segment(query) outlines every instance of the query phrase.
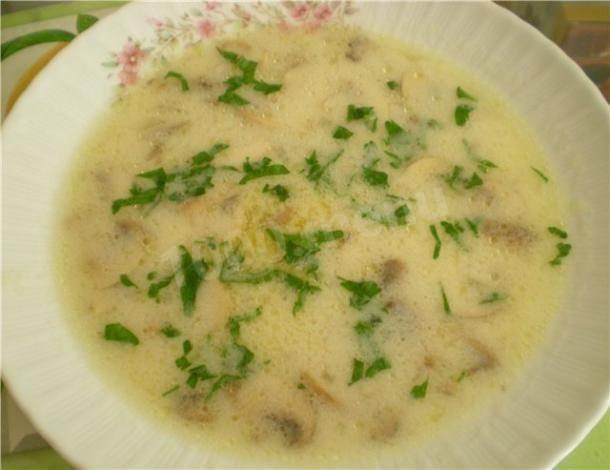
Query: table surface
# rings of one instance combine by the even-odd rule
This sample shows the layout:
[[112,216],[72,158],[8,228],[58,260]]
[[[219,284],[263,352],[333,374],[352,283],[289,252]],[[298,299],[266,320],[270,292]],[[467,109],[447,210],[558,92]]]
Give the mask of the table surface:
[[[45,443],[19,409],[4,387],[2,392],[2,467],[7,470],[20,469],[68,469],[72,468],[65,460]],[[23,11],[2,16],[1,30],[3,42],[14,37],[30,32],[48,28],[57,28],[75,31],[75,19],[77,13],[86,11],[97,16],[105,16],[116,9],[119,2],[96,1],[52,5]],[[603,418],[573,452],[566,457],[556,468],[561,469],[610,469],[610,418],[607,411]],[[38,45],[21,51],[8,59],[1,69],[2,90],[1,97],[1,114],[4,118],[8,98],[19,79],[52,45]]]

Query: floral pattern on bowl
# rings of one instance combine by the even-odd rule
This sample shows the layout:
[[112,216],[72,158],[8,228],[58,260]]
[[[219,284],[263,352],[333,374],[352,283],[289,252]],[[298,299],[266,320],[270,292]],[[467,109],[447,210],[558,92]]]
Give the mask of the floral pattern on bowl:
[[167,17],[163,19],[147,18],[147,23],[154,29],[154,36],[149,40],[129,38],[120,51],[111,53],[111,59],[101,64],[111,70],[108,78],[115,80],[123,87],[134,85],[146,70],[166,61],[178,52],[183,49],[228,33],[270,25],[276,25],[284,29],[301,28],[313,30],[330,23],[341,23],[347,15],[351,15],[357,11],[351,1],[297,1],[238,3],[206,1],[184,13],[176,20]]

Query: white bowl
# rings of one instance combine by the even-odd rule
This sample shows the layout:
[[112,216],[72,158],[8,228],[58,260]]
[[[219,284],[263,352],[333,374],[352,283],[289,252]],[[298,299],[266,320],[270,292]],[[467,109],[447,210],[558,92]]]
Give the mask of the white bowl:
[[[374,3],[356,4],[355,14],[343,5],[332,5],[330,20],[338,19],[430,48],[459,65],[476,73],[514,105],[543,143],[569,200],[569,229],[574,250],[569,262],[571,273],[570,289],[540,351],[511,389],[457,433],[441,435],[418,450],[375,465],[402,467],[548,467],[558,462],[582,439],[608,406],[608,109],[599,92],[574,63],[537,31],[493,3]],[[129,73],[120,74],[109,51],[121,51],[129,36],[142,41],[143,47],[151,47],[149,63],[163,51],[150,18],[178,18],[195,7],[204,16],[190,16],[179,43],[187,43],[201,35],[237,28],[246,16],[234,16],[235,7],[225,4],[210,9],[204,4],[133,3],[104,19],[73,42],[36,78],[4,124],[3,227],[3,370],[5,382],[44,437],[71,462],[82,467],[184,467],[244,465],[234,459],[179,439],[130,406],[94,371],[65,323],[55,282],[50,248],[57,212],[55,203],[78,147],[97,116],[110,105],[119,79],[130,81]],[[252,3],[242,7],[252,15],[250,21],[270,21],[270,8],[287,13],[283,4],[257,6]],[[205,18],[216,18],[220,9],[228,12],[227,23],[204,23]],[[288,15],[287,21],[318,22],[312,14],[298,21]]]

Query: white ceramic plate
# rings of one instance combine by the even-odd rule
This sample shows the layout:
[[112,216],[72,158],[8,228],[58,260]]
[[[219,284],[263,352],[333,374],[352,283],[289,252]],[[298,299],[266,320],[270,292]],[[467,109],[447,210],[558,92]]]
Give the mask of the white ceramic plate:
[[583,438],[608,405],[608,110],[598,91],[561,51],[532,28],[492,3],[356,3],[354,11],[345,5],[231,5],[166,3],[134,3],[107,17],[77,39],[48,66],[19,101],[4,125],[3,210],[3,372],[6,383],[42,434],[70,461],[82,467],[181,467],[259,465],[263,462],[239,462],[180,440],[132,408],[93,371],[64,323],[53,274],[50,244],[56,213],[55,202],[78,146],[95,119],[110,104],[119,82],[129,83],[164,54],[172,54],[168,40],[175,37],[179,46],[260,22],[285,21],[311,27],[327,21],[345,21],[429,47],[492,84],[524,116],[546,148],[555,171],[569,197],[569,230],[574,250],[569,262],[572,276],[569,293],[539,354],[524,372],[520,381],[489,409],[457,435],[443,435],[426,446],[399,459],[377,462],[377,466],[416,467],[546,467],[555,464]]

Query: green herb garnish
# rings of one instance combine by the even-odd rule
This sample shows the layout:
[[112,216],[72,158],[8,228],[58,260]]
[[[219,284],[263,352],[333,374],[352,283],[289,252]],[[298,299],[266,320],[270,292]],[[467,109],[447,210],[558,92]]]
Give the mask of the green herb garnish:
[[554,259],[548,263],[553,266],[557,266],[562,264],[562,259],[570,254],[571,250],[571,244],[561,243],[561,242],[556,245],[557,253]]
[[169,338],[173,338],[181,335],[181,334],[180,330],[179,330],[171,325],[172,324],[168,324],[160,330],[160,332]]
[[558,228],[559,227],[549,226],[547,230],[552,234],[557,236],[562,239],[566,239],[568,236],[567,232]]
[[225,81],[228,86],[224,93],[217,99],[227,104],[238,106],[243,106],[249,103],[249,101],[236,93],[236,90],[245,85],[251,86],[255,91],[260,92],[266,95],[277,92],[282,88],[282,84],[274,84],[263,82],[265,81],[255,79],[255,74],[257,66],[257,62],[249,60],[233,52],[224,50],[217,48],[218,52],[227,60],[237,67],[243,75],[231,77]]
[[310,181],[317,184],[322,180],[328,179],[326,173],[329,167],[339,159],[343,153],[343,149],[336,154],[330,158],[326,164],[322,165],[319,163],[316,152],[314,151],[306,158],[305,162],[307,167],[307,171],[306,178]]
[[262,313],[262,307],[257,307],[255,311],[251,313],[234,316],[229,317],[227,324],[230,334],[234,341],[238,341],[240,334],[240,323],[248,323],[259,317]]
[[297,386],[298,389],[301,390],[305,390],[306,388],[306,386],[302,383],[298,383]]
[[341,286],[352,294],[349,301],[351,306],[359,310],[360,310],[381,292],[381,288],[373,281],[352,281],[341,278],[338,278],[342,281]]
[[162,392],[162,397],[163,397],[167,396],[176,391],[181,387],[178,385],[176,385],[174,386],[163,393]]
[[377,127],[377,117],[374,111],[373,107],[357,107],[350,104],[347,109],[347,123],[356,120],[363,120],[365,125],[371,132],[375,132]]
[[128,329],[119,323],[115,323],[111,324],[106,324],[104,332],[104,339],[111,341],[133,344],[134,346],[139,344],[139,340],[135,334],[134,334]]
[[317,253],[321,250],[321,244],[341,239],[345,236],[341,230],[327,231],[318,231],[305,234],[289,234],[280,232],[274,229],[267,229],[267,234],[276,242],[285,253],[283,260],[290,264],[301,262],[305,262],[307,267],[307,272],[310,273],[317,270],[318,264],[314,256]]
[[[406,204],[400,204],[401,200],[398,198],[387,195],[387,197],[392,203],[385,202],[382,207],[371,207],[363,206],[359,207],[361,217],[367,219],[368,219],[388,227],[407,225],[407,216],[409,215],[410,211]],[[398,201],[399,205],[395,202]]]
[[353,363],[353,367],[351,380],[348,385],[351,385],[357,382],[363,378],[364,372],[364,362],[360,360],[354,358]]
[[123,286],[128,287],[133,287],[138,288],[138,286],[125,274],[121,274],[120,277],[120,282]]
[[476,172],[474,172],[470,178],[464,182],[464,185],[465,189],[470,189],[483,184],[482,180]]
[[162,167],[136,176],[148,180],[154,185],[145,189],[134,183],[130,190],[130,197],[113,201],[112,206],[112,213],[115,214],[125,206],[152,204],[152,208],[159,203],[164,197],[173,202],[181,202],[188,198],[200,196],[213,186],[212,179],[216,169],[210,164],[218,152],[227,149],[228,145],[219,143],[214,145],[210,150],[200,152],[192,157],[191,166],[168,174]]
[[435,241],[435,244],[433,252],[433,259],[437,259],[439,256],[442,244],[442,243],[438,235],[438,233],[435,225],[433,224],[429,226],[429,229]]
[[421,384],[413,386],[410,392],[411,396],[415,399],[422,399],[426,396],[428,384],[428,379],[426,379],[426,381]]
[[398,82],[392,80],[387,82],[386,83],[387,87],[392,90],[396,90],[399,86]]
[[199,381],[205,381],[210,380],[217,377],[215,375],[210,373],[207,369],[205,365],[199,365],[188,370],[189,376],[186,382],[190,388],[195,388]]
[[183,280],[180,289],[180,295],[183,307],[184,314],[188,316],[192,315],[194,308],[198,289],[208,270],[208,266],[204,260],[193,261],[192,257],[186,248],[180,245],[180,268]]
[[543,173],[539,170],[533,167],[530,168],[545,182],[545,183],[549,181],[549,178]]
[[384,172],[376,170],[372,167],[362,167],[362,173],[364,181],[371,186],[375,186],[388,187],[388,174]]
[[158,282],[150,284],[148,290],[148,294],[147,292],[148,297],[155,299],[158,303],[160,291],[170,285],[174,278],[176,274],[170,274]]
[[380,372],[391,368],[391,363],[384,357],[379,357],[372,362],[366,369],[365,374],[364,374],[366,378],[372,378]]
[[459,222],[451,223],[447,221],[441,221],[440,223],[442,227],[446,234],[450,236],[459,246],[465,249],[461,240],[460,239],[460,234],[464,232],[464,229]]
[[460,182],[462,181],[461,174],[464,168],[462,166],[456,165],[453,168],[452,173],[449,175],[444,176],[443,178],[448,185],[453,189],[455,189],[454,185],[455,187],[456,182]]
[[476,163],[479,170],[480,171],[485,174],[489,170],[497,167],[497,165],[491,161],[480,157],[475,153],[467,140],[463,139],[462,141],[466,151],[468,157]]
[[189,86],[188,82],[185,77],[181,74],[177,72],[173,71],[168,71],[164,78],[165,79],[172,78],[177,79],[180,83],[181,88],[182,92],[185,92],[189,90]]
[[332,136],[336,139],[342,140],[346,140],[353,136],[353,132],[346,128],[342,126],[338,126],[334,131]]
[[234,375],[224,374],[217,379],[213,384],[210,390],[206,396],[205,395],[204,401],[208,401],[220,390],[226,386],[241,379],[241,377]]
[[262,192],[271,194],[278,198],[283,203],[289,196],[289,191],[285,186],[281,185],[276,185],[272,187],[270,185],[266,184],[264,187]]
[[492,292],[482,300],[481,299],[480,304],[487,304],[505,300],[508,296],[507,294],[499,292]]
[[458,98],[471,100],[472,101],[476,101],[476,98],[475,98],[459,86],[456,89],[456,95]]
[[466,377],[468,376],[468,371],[464,370],[463,369],[459,376],[454,380],[458,383],[459,383]]
[[479,234],[478,232],[478,228],[481,222],[481,218],[470,219],[466,218],[464,219],[468,228],[474,235],[474,236],[478,238]]
[[459,105],[455,108],[454,115],[455,121],[458,126],[464,126],[467,121],[468,121],[470,113],[474,110],[474,107],[466,104],[461,104],[463,105]]
[[446,294],[444,288],[441,283],[440,288],[443,304],[443,309],[445,313],[445,314],[449,315],[453,314],[452,313]]
[[364,321],[359,321],[354,327],[355,332],[360,336],[369,337],[374,333],[374,329],[382,322],[381,318],[374,316],[369,319],[370,320]]
[[192,365],[191,363],[185,355],[182,356],[175,360],[175,364],[180,370],[184,370],[191,366]]
[[250,162],[248,158],[242,167],[245,175],[239,182],[240,185],[244,185],[250,181],[256,179],[269,176],[285,175],[290,173],[288,169],[282,164],[272,164],[271,158],[265,157],[263,159],[257,162]]

